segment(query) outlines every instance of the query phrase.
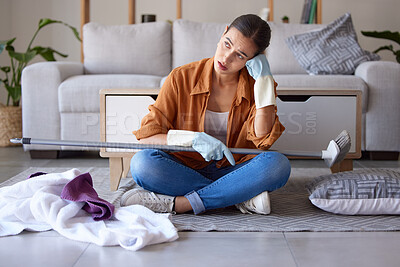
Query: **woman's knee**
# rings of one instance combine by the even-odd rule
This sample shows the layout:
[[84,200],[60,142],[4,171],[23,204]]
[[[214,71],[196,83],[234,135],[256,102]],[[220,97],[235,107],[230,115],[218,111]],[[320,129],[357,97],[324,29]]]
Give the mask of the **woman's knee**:
[[269,152],[263,153],[264,158],[265,162],[264,164],[265,168],[266,178],[268,182],[273,189],[274,190],[278,189],[286,184],[290,176],[291,168],[290,162],[287,157],[282,154],[278,152],[271,151]]
[[156,150],[149,149],[145,149],[138,152],[134,154],[131,160],[130,165],[130,169],[132,176],[134,180],[139,186],[143,186],[143,181],[145,177],[149,177],[148,172],[152,167],[153,166],[154,168],[154,162],[153,164],[152,160],[156,151]]

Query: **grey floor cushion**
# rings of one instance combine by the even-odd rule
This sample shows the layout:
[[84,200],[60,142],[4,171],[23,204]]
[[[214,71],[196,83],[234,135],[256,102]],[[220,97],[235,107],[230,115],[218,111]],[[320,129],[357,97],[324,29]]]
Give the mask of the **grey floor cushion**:
[[309,199],[313,204],[323,210],[337,214],[358,215],[400,214],[400,172],[388,169],[366,169],[332,174],[320,176],[315,179],[306,186],[310,194]]

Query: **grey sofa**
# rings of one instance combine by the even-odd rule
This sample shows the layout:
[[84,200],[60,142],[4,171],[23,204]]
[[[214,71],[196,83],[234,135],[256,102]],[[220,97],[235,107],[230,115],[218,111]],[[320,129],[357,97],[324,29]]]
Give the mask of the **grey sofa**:
[[[134,25],[106,26],[91,22],[83,27],[84,63],[72,62],[44,62],[32,64],[24,69],[22,77],[23,136],[32,138],[98,141],[100,136],[99,115],[99,90],[106,88],[159,88],[167,75],[174,68],[190,62],[213,56],[219,39],[227,24],[215,23],[202,23],[183,20],[177,20],[171,25],[166,22],[147,23]],[[379,151],[400,152],[400,63],[376,61],[362,63],[357,68],[354,75],[309,75],[298,63],[285,43],[285,39],[292,35],[322,28],[322,25],[286,24],[270,22],[272,33],[271,45],[266,51],[274,77],[280,87],[339,88],[362,90],[362,141],[361,147],[363,151]],[[34,145],[36,146],[24,146],[25,150],[59,150],[64,148]]]

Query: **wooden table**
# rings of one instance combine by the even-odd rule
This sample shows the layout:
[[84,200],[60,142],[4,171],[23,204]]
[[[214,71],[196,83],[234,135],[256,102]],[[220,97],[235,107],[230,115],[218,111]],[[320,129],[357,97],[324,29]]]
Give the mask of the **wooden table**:
[[[153,103],[159,92],[159,89],[104,89],[100,91],[100,137],[102,142],[138,142],[132,132],[140,127],[140,121],[145,116],[148,111],[148,106]],[[130,161],[135,152],[131,150],[101,148],[100,152],[100,156],[109,158],[110,178],[110,189],[114,191],[118,189],[119,184],[122,177],[126,177],[129,171]]]

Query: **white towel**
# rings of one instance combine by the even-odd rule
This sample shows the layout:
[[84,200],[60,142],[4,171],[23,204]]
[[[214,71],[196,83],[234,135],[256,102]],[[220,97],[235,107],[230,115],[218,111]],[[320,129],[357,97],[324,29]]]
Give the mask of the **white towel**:
[[135,205],[118,208],[110,220],[100,221],[94,221],[90,215],[80,208],[86,203],[66,201],[60,198],[61,191],[66,184],[77,176],[81,174],[76,168],[62,173],[51,173],[32,178],[7,187],[0,188],[0,236],[16,235],[24,230],[35,231],[45,231],[53,229],[64,236],[74,240],[93,243],[102,246],[112,246],[119,245],[126,249],[135,251],[147,245],[173,241],[178,238],[177,230],[169,219],[170,214],[158,214],[140,205]]

